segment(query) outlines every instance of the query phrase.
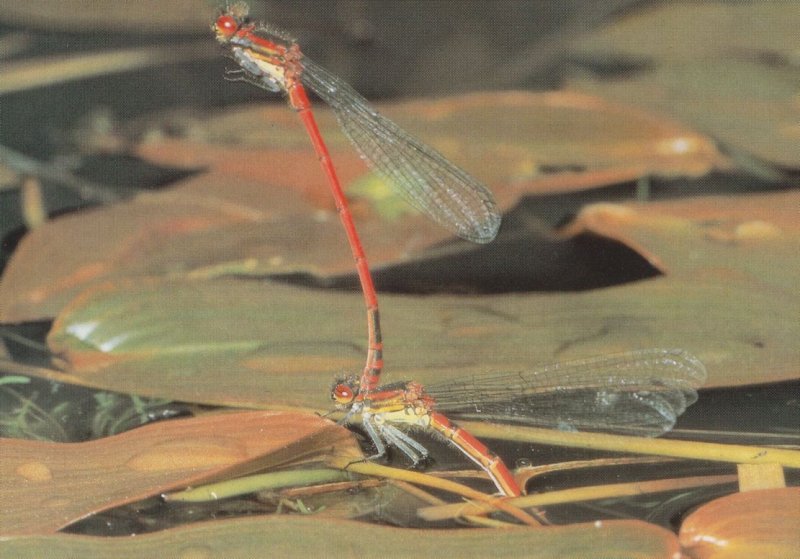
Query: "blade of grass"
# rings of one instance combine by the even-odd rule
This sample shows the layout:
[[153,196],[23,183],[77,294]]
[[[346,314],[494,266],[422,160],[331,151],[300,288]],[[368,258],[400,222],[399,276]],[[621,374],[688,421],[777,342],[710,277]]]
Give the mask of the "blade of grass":
[[[647,494],[731,483],[737,483],[737,475],[720,475],[718,476],[700,476],[662,480],[613,484],[568,489],[514,498],[510,502],[522,508],[543,506]],[[488,506],[482,503],[471,503],[467,504],[452,504],[422,508],[417,512],[421,518],[431,521],[440,521],[457,517],[484,514],[490,510]]]

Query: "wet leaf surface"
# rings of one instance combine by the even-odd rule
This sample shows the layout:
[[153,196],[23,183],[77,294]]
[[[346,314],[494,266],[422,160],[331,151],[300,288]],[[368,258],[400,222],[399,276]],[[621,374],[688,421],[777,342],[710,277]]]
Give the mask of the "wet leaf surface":
[[[193,180],[173,191],[141,195],[132,201],[55,220],[24,238],[0,285],[0,304],[5,321],[29,320],[52,315],[85,287],[115,277],[138,277],[147,275],[210,277],[228,274],[268,275],[300,272],[351,272],[353,262],[334,211],[310,208],[294,191],[282,189],[266,189],[259,183],[229,181],[216,175]],[[375,239],[367,249],[387,258],[397,258],[428,243],[425,233],[413,234],[412,223],[397,224],[396,235],[405,234],[407,242],[397,244],[395,237],[378,235],[374,223],[360,228],[365,239]]]
[[52,532],[88,515],[165,492],[204,482],[248,473],[272,466],[288,464],[302,458],[325,454],[335,445],[358,452],[348,431],[312,414],[303,415],[277,412],[239,412],[160,422],[111,437],[83,443],[55,443],[0,438],[1,470],[0,494],[4,503],[1,522],[3,535]]
[[733,198],[727,197],[711,197],[684,199],[676,201],[618,205],[602,204],[587,206],[563,231],[568,235],[587,231],[620,241],[640,253],[657,268],[672,277],[693,278],[703,282],[735,283],[742,281],[760,287],[791,304],[798,304],[794,294],[800,272],[796,257],[800,252],[800,225],[797,219],[797,211],[800,206],[800,192],[792,190],[780,193]]
[[0,542],[0,553],[22,559],[57,554],[90,558],[114,556],[119,558],[157,556],[188,558],[202,557],[251,558],[257,556],[324,556],[374,558],[406,557],[410,555],[468,557],[584,558],[633,559],[642,557],[672,559],[678,551],[676,537],[668,531],[640,522],[609,522],[543,529],[486,530],[481,529],[453,531],[401,529],[343,521],[320,522],[317,518],[273,517],[269,518],[245,518],[204,523],[132,538],[99,538],[71,535],[8,538]]
[[685,519],[680,531],[680,542],[693,559],[731,559],[759,557],[768,557],[776,559],[796,557],[800,544],[800,488],[787,488],[747,491],[720,498],[701,507]]
[[[232,280],[113,285],[83,295],[61,314],[49,336],[50,348],[65,360],[66,379],[97,387],[190,401],[232,405],[330,407],[327,389],[336,373],[358,373],[363,363],[364,329],[360,295],[304,289],[267,282]],[[542,363],[617,352],[634,347],[680,347],[697,355],[709,369],[709,386],[773,381],[795,376],[798,361],[797,300],[778,299],[758,286],[661,278],[632,285],[567,295],[520,294],[476,297],[433,296],[422,299],[408,296],[383,296],[382,301],[386,334],[387,382],[413,378],[425,384],[474,373],[526,369]]]
[[796,30],[800,22],[796,5],[791,1],[728,4],[686,2],[657,4],[614,22],[576,42],[575,47],[588,66],[622,69],[615,75],[581,73],[570,80],[573,88],[675,118],[715,137],[741,151],[781,165],[796,167],[800,164],[800,152],[797,148],[800,137],[800,109],[796,101],[798,74],[795,56],[797,44]]
[[[512,92],[477,93],[432,100],[428,99],[378,106],[381,112],[489,185],[504,206],[526,191],[529,182],[555,170],[639,169],[642,175],[700,176],[715,168],[726,168],[730,163],[708,138],[672,120],[606,101],[602,98],[566,90],[546,93]],[[260,107],[244,107],[187,123],[186,140],[170,140],[153,133],[153,139],[137,145],[138,155],[162,165],[206,165],[234,176],[273,171],[269,165],[253,165],[254,157],[272,157],[288,149],[295,151],[297,159],[277,161],[270,179],[301,177],[315,169],[316,160],[305,132],[294,114],[281,105]],[[350,143],[343,135],[331,111],[321,102],[313,108],[322,132],[347,185],[353,179],[368,172]],[[310,165],[297,165],[303,157]]]

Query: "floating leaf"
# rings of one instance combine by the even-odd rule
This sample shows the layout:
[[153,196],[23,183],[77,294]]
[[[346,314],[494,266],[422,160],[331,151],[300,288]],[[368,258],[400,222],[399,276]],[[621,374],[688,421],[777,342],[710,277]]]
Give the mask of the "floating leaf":
[[234,559],[264,556],[340,556],[388,559],[412,556],[485,557],[522,557],[530,559],[583,559],[587,557],[615,559],[675,559],[679,550],[676,537],[666,530],[638,521],[613,521],[554,528],[501,530],[481,529],[451,531],[439,530],[412,530],[340,520],[322,521],[316,518],[275,516],[268,518],[243,518],[213,521],[131,538],[102,538],[72,535],[3,538],[0,542],[0,554],[21,559],[53,556],[137,558],[144,557],[223,557]]
[[775,559],[796,557],[800,544],[800,487],[749,491],[733,494],[713,501],[701,507],[686,518],[681,528],[679,537],[682,545],[696,559],[731,559],[761,557]]
[[710,282],[717,280],[720,284],[745,280],[755,285],[760,284],[766,293],[772,290],[789,304],[796,304],[795,290],[800,273],[797,256],[800,252],[800,227],[796,214],[800,206],[800,191],[789,191],[743,198],[707,197],[665,202],[616,204],[596,204],[585,207],[574,221],[564,230],[565,234],[572,235],[586,231],[605,236],[626,244],[638,252],[655,266],[670,275]]
[[324,455],[334,447],[357,456],[359,452],[348,431],[318,416],[275,412],[239,412],[159,422],[115,436],[83,443],[53,443],[0,438],[0,497],[4,503],[0,520],[3,535],[52,532],[88,515],[175,489],[289,463],[315,455]]
[[[575,91],[559,91],[546,93],[512,92],[479,93],[433,100],[421,100],[380,107],[383,113],[491,186],[504,207],[511,204],[527,182],[542,176],[542,168],[590,169],[637,168],[645,175],[701,175],[718,166],[727,166],[727,160],[707,137],[673,121]],[[241,109],[209,118],[205,124],[199,123],[195,135],[205,135],[208,145],[178,141],[146,143],[139,146],[139,155],[160,163],[174,166],[189,163],[194,166],[208,165],[220,169],[238,168],[233,174],[252,173],[252,150],[257,146],[276,146],[302,149],[309,142],[290,110],[278,106]],[[357,158],[328,109],[322,104],[315,108],[325,138],[336,152],[335,160],[343,162],[346,174],[359,170],[353,165]],[[215,156],[215,149],[229,150],[226,145],[238,146],[241,155],[225,158]],[[294,176],[290,163],[279,164],[280,176]],[[314,161],[313,152],[306,146],[308,163]],[[264,126],[254,126],[253,122],[262,122]]]
[[[50,348],[64,359],[65,380],[116,391],[188,401],[247,406],[297,406],[330,409],[328,387],[336,374],[359,372],[363,364],[365,331],[361,295],[303,289],[274,283],[221,279],[201,282],[161,282],[111,286],[86,293],[61,314],[49,336]],[[382,296],[383,326],[386,333],[387,382],[412,378],[426,384],[477,373],[526,369],[538,364],[649,347],[679,347],[697,355],[709,370],[708,385],[743,384],[793,378],[800,355],[796,298],[779,298],[757,286],[665,278],[625,286],[567,295],[524,294],[474,297],[432,296],[423,299],[405,296]]]
[[[0,283],[0,311],[3,321],[16,322],[54,316],[71,298],[87,287],[115,278],[151,276],[202,278],[234,274],[258,276],[304,272],[337,274],[352,272],[352,259],[339,221],[323,189],[324,201],[320,207],[312,206],[295,190],[210,175],[193,179],[170,191],[142,194],[127,202],[61,217],[28,234],[20,244]],[[407,222],[399,222],[384,228],[379,221],[358,224],[374,262],[397,259],[422,248],[433,239],[425,233],[436,228],[432,223],[420,228],[422,217]],[[274,171],[270,158],[263,164]]]
[[586,75],[576,77],[569,86],[609,99],[674,117],[743,151],[782,165],[796,167],[800,162],[800,127],[800,108],[797,103],[797,67],[791,61],[796,52],[796,30],[800,24],[800,15],[794,2],[788,1],[733,3],[662,3],[615,21],[580,40],[574,48],[581,51],[581,58],[624,66],[626,62],[633,68],[617,77],[601,76],[596,79]]

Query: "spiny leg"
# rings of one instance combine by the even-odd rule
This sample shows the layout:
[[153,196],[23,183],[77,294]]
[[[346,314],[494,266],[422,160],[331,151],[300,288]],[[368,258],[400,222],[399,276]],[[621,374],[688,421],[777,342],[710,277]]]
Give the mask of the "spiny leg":
[[386,447],[375,423],[372,415],[368,413],[362,413],[362,425],[376,450],[376,453],[371,456],[363,458],[363,461],[371,461],[386,456]]
[[370,461],[385,457],[387,450],[387,444],[396,448],[411,460],[414,467],[429,458],[429,451],[421,444],[394,426],[384,423],[380,418],[368,413],[362,413],[362,427],[376,450],[375,454],[364,458],[363,461]]
[[412,467],[416,467],[419,463],[428,459],[429,453],[427,449],[415,440],[392,425],[380,424],[378,426],[381,434],[387,442],[405,454],[412,462]]

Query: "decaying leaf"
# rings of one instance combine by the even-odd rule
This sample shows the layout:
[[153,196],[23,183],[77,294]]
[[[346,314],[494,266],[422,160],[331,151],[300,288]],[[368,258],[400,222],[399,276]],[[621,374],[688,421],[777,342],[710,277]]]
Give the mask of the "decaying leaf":
[[238,412],[159,422],[112,437],[81,443],[56,443],[0,438],[0,496],[4,504],[0,524],[3,536],[53,532],[77,520],[97,512],[164,492],[226,477],[233,477],[319,455],[323,457],[335,446],[339,452],[351,452],[356,457],[359,451],[348,431],[316,415],[275,412]]

